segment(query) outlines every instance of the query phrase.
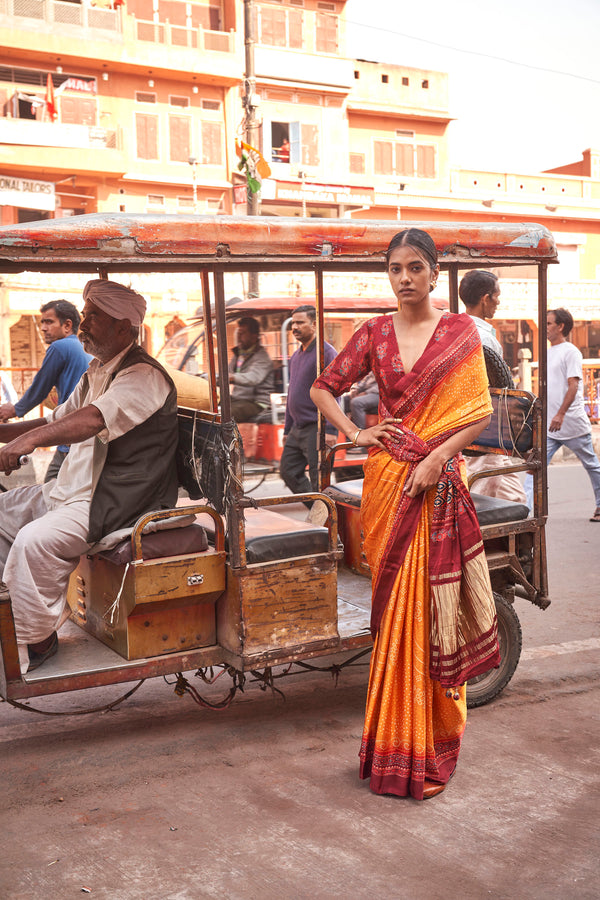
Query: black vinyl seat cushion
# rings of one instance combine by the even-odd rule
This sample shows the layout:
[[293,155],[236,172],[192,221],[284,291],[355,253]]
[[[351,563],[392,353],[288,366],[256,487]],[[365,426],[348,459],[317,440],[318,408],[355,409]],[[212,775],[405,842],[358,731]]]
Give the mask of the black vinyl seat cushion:
[[[296,520],[265,508],[245,510],[245,531],[247,563],[266,563],[278,560],[325,553],[329,552],[329,537],[327,528]],[[210,536],[214,534],[214,525],[209,517],[198,516]],[[226,550],[229,542],[226,537]]]
[[337,483],[329,486],[325,489],[324,493],[337,503],[342,503],[356,508],[360,508],[362,497],[363,479],[360,478]]
[[[206,529],[196,523],[185,527],[155,532],[142,535],[142,557],[147,560],[163,557],[181,556],[187,554],[205,552],[208,548],[208,539]],[[132,549],[130,536],[109,550],[101,552],[98,556],[116,565],[123,565],[132,561]]]
[[[502,524],[526,519],[529,514],[529,508],[523,504],[482,495],[475,493],[471,493],[480,526]],[[327,487],[324,492],[337,503],[341,503],[349,507],[360,508],[362,496],[363,479],[356,479]]]
[[473,501],[478,518],[480,526],[502,524],[526,519],[529,514],[529,509],[527,505],[515,502],[479,494],[472,492],[471,497]]

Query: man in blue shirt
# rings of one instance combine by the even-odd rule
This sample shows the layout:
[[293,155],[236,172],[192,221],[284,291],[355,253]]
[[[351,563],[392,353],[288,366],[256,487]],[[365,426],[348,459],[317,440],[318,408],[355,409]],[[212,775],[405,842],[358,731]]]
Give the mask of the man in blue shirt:
[[[310,397],[310,389],[317,376],[316,353],[316,309],[309,305],[302,305],[292,312],[291,332],[301,346],[290,358],[289,369],[289,380],[284,431],[284,447],[280,463],[280,474],[287,487],[294,493],[303,493],[318,490],[318,456],[317,435],[318,427],[317,410]],[[326,422],[326,441],[329,446],[336,445],[338,432],[335,427]],[[338,353],[333,346],[324,342],[324,364],[326,368]],[[307,465],[309,470],[310,481],[305,472]]]
[[[40,330],[48,347],[41,367],[23,397],[15,403],[5,403],[0,406],[0,422],[5,422],[14,416],[21,417],[45,400],[52,388],[56,387],[59,404],[63,403],[70,395],[83,374],[87,370],[91,357],[84,350],[77,336],[80,320],[79,312],[73,304],[65,300],[56,300],[44,304],[41,308]],[[45,477],[45,483],[56,477],[69,449],[65,444],[57,447]]]

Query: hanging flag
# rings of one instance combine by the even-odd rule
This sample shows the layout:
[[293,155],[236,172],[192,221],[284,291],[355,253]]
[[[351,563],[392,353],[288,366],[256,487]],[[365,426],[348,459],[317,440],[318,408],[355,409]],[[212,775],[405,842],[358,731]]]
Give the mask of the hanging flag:
[[54,88],[51,75],[52,74],[48,73],[45,100],[46,107],[51,121],[55,121],[58,115],[58,112],[55,103]]
[[271,174],[271,168],[260,152],[245,142],[236,140],[236,152],[240,159],[237,169],[246,175],[249,190],[253,193],[257,193],[261,188],[262,178],[268,178]]

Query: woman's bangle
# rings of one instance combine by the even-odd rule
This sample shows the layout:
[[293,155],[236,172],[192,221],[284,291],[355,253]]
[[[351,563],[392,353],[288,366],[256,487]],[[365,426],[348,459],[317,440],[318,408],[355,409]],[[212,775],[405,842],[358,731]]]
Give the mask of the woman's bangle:
[[359,434],[361,433],[362,429],[358,428],[356,432],[351,440],[354,445],[357,446],[357,442]]

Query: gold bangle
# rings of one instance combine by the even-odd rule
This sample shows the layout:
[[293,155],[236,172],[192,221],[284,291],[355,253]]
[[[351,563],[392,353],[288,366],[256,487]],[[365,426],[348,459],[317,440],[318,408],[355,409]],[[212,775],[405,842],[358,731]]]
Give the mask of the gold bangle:
[[358,437],[362,430],[362,429],[359,428],[354,435],[354,437],[352,438],[352,442],[356,447],[357,445],[357,441]]

